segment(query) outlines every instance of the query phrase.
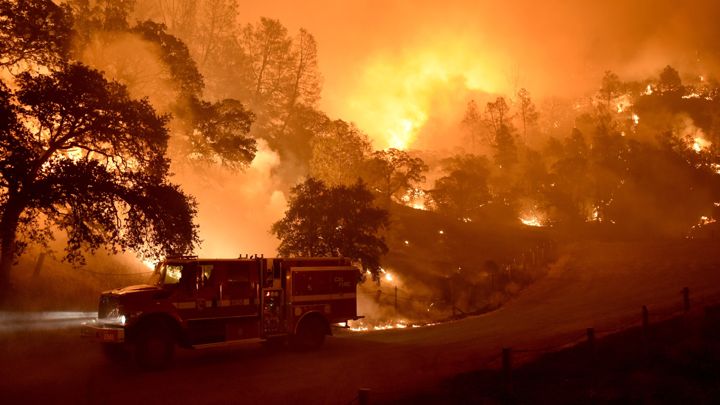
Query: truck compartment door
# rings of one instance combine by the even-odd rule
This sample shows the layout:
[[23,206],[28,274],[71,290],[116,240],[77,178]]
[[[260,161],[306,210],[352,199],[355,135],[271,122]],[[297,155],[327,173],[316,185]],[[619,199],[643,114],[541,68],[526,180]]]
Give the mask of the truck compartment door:
[[284,304],[284,295],[282,289],[274,288],[266,288],[262,290],[262,336],[267,337],[275,335],[282,335],[287,333],[287,325],[285,317]]

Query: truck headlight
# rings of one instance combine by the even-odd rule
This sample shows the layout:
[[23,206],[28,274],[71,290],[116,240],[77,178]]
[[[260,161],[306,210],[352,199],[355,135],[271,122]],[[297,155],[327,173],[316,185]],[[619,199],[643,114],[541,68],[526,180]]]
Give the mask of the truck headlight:
[[119,305],[110,310],[105,318],[101,319],[103,323],[120,325],[124,326],[127,320],[127,316],[123,312]]

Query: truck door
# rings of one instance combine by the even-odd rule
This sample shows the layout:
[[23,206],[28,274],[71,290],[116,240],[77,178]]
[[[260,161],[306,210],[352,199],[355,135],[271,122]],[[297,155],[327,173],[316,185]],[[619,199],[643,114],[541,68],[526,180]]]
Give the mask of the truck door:
[[200,286],[197,293],[198,308],[196,318],[187,322],[196,343],[212,343],[258,337],[259,304],[258,295],[258,272],[256,263],[252,261],[219,260],[215,261],[202,262],[200,266]]
[[[224,322],[220,317],[220,311],[218,303],[217,282],[217,276],[214,263],[201,261],[184,265],[183,276],[179,284],[179,288],[174,301],[179,313],[187,323],[189,337],[192,344],[199,344],[221,342],[225,337],[225,329]],[[183,282],[186,277],[187,281]]]
[[167,275],[165,279],[165,286],[169,285],[174,288],[170,300],[175,307],[180,317],[186,320],[197,316],[197,300],[198,278],[198,270],[197,263],[188,262],[182,263],[168,263],[166,269]]
[[255,260],[239,260],[226,263],[228,267],[220,285],[220,312],[226,321],[225,328],[226,340],[235,340],[259,337],[260,329],[260,304],[259,291],[261,280],[259,262]]

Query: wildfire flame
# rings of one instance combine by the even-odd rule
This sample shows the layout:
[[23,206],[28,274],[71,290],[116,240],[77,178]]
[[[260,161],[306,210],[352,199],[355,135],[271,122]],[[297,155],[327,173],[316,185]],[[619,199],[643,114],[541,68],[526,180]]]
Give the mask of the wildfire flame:
[[490,62],[490,58],[477,56],[487,54],[487,49],[482,50],[460,38],[439,38],[447,35],[437,34],[438,42],[418,44],[418,49],[407,49],[407,52],[377,54],[365,64],[352,88],[346,105],[340,105],[339,115],[347,117],[364,129],[375,142],[375,147],[379,149],[389,148],[406,149],[414,142],[420,129],[426,124],[432,109],[441,108],[433,101],[441,92],[459,88],[470,90],[479,90],[491,93],[498,91],[496,83],[504,83],[504,72]]
[[699,222],[698,221],[698,226],[702,226],[714,223],[717,221],[713,218],[712,218],[705,216],[701,216]]
[[519,219],[521,223],[527,226],[538,227],[545,227],[545,215],[544,215],[535,209],[531,209],[521,213]]
[[410,207],[414,209],[423,210],[427,210],[424,201],[426,193],[421,189],[409,189],[400,199],[403,204]]
[[524,216],[519,218],[522,223],[527,226],[539,227],[543,227],[544,225],[541,221],[537,216],[532,215],[530,216]]
[[697,99],[702,98],[709,101],[712,101],[713,99],[711,96],[707,95],[703,95],[697,92],[693,92],[693,93],[686,95],[682,96],[683,99]]
[[347,326],[352,332],[360,332],[377,331],[397,329],[416,328],[435,325],[438,323],[411,323],[406,320],[393,321],[395,320],[384,321],[376,324],[370,324],[363,320],[359,320],[357,321],[349,321],[343,326]]
[[392,282],[397,285],[399,280],[397,280],[397,278],[395,276],[385,269],[381,267],[380,270],[380,271],[382,274],[385,281]]
[[628,108],[632,106],[632,103],[629,95],[625,94],[615,99],[617,113],[622,113]]
[[691,147],[695,152],[699,153],[711,146],[711,142],[699,136],[697,136],[692,139],[693,142]]

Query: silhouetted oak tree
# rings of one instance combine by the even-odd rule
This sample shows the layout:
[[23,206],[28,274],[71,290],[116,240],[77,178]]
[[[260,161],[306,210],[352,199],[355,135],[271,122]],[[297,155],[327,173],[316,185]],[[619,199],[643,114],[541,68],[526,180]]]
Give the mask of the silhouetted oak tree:
[[193,222],[196,211],[195,201],[168,180],[166,117],[159,116],[146,100],[132,100],[123,85],[105,80],[102,74],[70,59],[70,41],[73,19],[72,10],[68,5],[59,6],[48,0],[21,2],[0,0],[0,69],[5,69],[0,85],[0,298],[4,298],[8,288],[11,265],[29,242],[48,243],[56,229],[67,233],[66,259],[82,263],[82,249],[93,250],[103,246],[113,250],[132,249],[147,257],[169,252],[180,253],[189,252],[198,241],[196,227]]
[[386,253],[388,249],[383,238],[377,233],[388,226],[388,212],[373,206],[374,197],[361,181],[349,186],[326,186],[324,182],[313,178],[309,178],[292,189],[288,208],[283,219],[273,224],[271,231],[280,239],[279,253],[284,256],[343,256],[361,261],[364,269],[376,274],[380,266],[380,257]]
[[29,241],[43,243],[51,238],[51,226],[67,232],[66,258],[72,261],[82,261],[81,248],[95,249],[105,245],[113,250],[130,248],[148,257],[163,252],[185,253],[190,251],[198,240],[193,220],[196,210],[194,201],[168,180],[167,139],[166,118],[157,115],[147,101],[130,99],[123,85],[106,81],[101,74],[80,64],[68,64],[47,75],[37,75],[26,72],[18,75],[13,92],[4,86],[1,92],[0,157],[0,238],[2,247],[0,261],[0,292],[8,287],[11,264]]

